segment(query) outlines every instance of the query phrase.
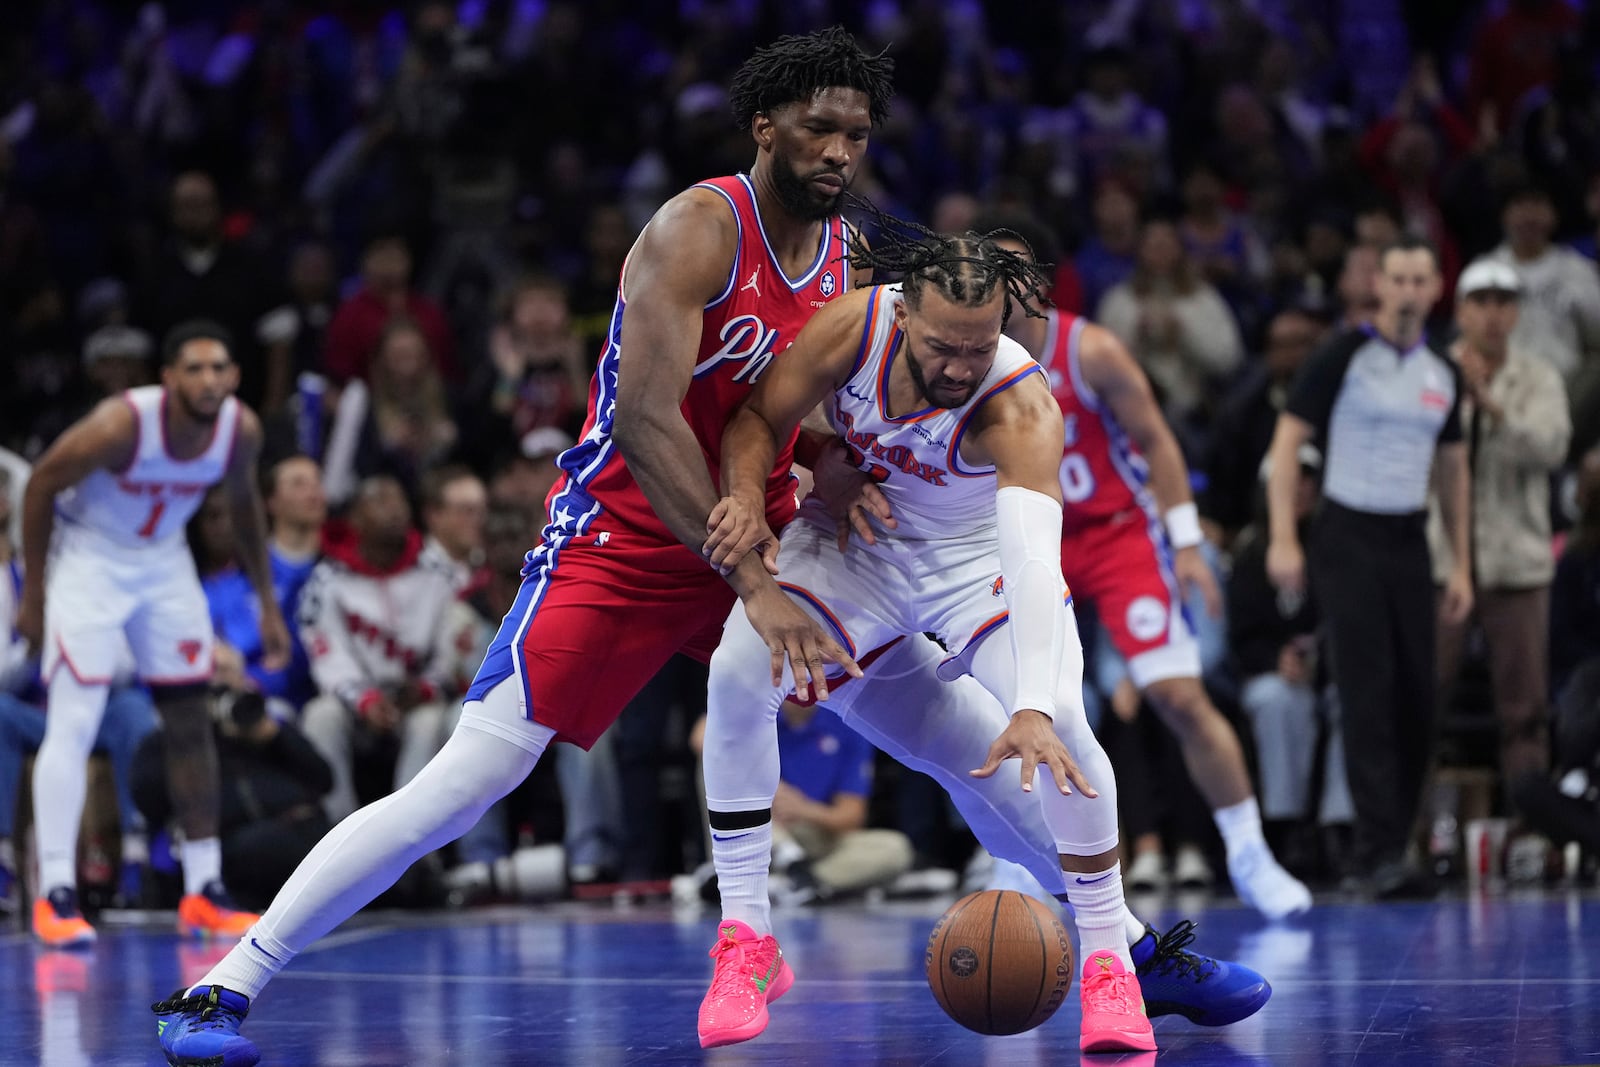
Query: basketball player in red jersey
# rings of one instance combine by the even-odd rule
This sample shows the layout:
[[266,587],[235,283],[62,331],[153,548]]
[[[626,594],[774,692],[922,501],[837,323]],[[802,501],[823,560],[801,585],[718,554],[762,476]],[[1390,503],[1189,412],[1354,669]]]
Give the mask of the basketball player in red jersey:
[[[1145,375],[1123,344],[1108,330],[1070,313],[1048,308],[1042,316],[1010,315],[1005,332],[1024,346],[1044,367],[1065,420],[1065,450],[1060,467],[1064,514],[1062,568],[1074,595],[1094,604],[1102,624],[1127,663],[1131,679],[1178,738],[1190,774],[1211,808],[1226,848],[1229,875],[1239,896],[1270,920],[1306,911],[1313,901],[1307,888],[1279,865],[1265,842],[1258,808],[1236,733],[1210,700],[1202,684],[1199,645],[1184,616],[1183,589],[1199,589],[1212,610],[1220,610],[1219,592],[1199,548],[1202,536],[1182,454],[1155,401]],[[993,220],[992,227],[1005,227],[1032,242],[1048,242],[1048,233],[1029,219]],[[1000,239],[1000,245],[1028,255],[1025,241]]]
[[[861,675],[848,653],[784,594],[772,577],[777,545],[747,555],[732,568],[712,568],[703,550],[717,502],[722,427],[814,311],[859,282],[843,259],[849,239],[838,205],[890,100],[891,60],[865,53],[838,28],[780,40],[756,53],[734,77],[730,93],[737,123],[751,132],[758,152],[751,173],[700,183],[664,204],[644,230],[624,265],[610,331],[591,387],[588,422],[580,442],[558,460],[565,473],[549,495],[549,522],[525,566],[523,585],[469,690],[459,727],[433,761],[406,787],[347,818],[311,852],[261,919],[199,984],[157,1005],[160,1042],[170,1064],[252,1065],[260,1052],[237,1032],[253,998],[290,959],[392,884],[416,859],[465,833],[490,805],[522,781],[553,739],[590,746],[637,691],[677,651],[708,660],[736,598],[771,650],[774,685],[789,664],[802,692],[827,698],[826,662]],[[767,488],[764,521],[779,531],[794,514],[791,441],[782,449]]]
[[49,700],[46,733],[35,763],[33,786],[41,887],[33,909],[34,935],[57,949],[89,945],[97,936],[76,905],[77,834],[87,786],[85,766],[102,717],[115,664],[128,648],[163,718],[168,783],[184,839],[180,852],[185,884],[178,924],[184,932],[238,936],[257,918],[234,907],[222,886],[218,767],[208,703],[213,637],[207,603],[183,532],[212,485],[225,484],[232,505],[240,559],[260,600],[263,647],[268,665],[285,666],[291,645],[272,587],[254,466],[262,435],[259,419],[232,396],[239,379],[225,330],[215,324],[192,322],[175,327],[163,344],[162,384],[136,388],[104,401],[64,433],[41,458],[27,485],[22,512],[25,576],[17,630],[41,653]]

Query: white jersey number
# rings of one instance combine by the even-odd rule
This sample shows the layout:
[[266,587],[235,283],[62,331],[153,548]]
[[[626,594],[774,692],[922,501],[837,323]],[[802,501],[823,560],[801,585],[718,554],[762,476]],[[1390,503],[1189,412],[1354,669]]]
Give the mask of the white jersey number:
[[1080,453],[1065,453],[1060,468],[1060,482],[1064,502],[1068,504],[1080,503],[1092,496],[1095,488],[1095,482],[1093,474],[1086,459]]

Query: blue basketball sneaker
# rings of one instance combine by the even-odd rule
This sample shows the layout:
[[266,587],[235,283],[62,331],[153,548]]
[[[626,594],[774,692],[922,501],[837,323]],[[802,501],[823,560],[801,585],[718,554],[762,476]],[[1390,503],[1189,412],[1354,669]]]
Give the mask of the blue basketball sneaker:
[[257,1046],[237,1033],[249,1010],[249,999],[242,994],[214,985],[191,994],[181,989],[167,1000],[151,1005],[158,1018],[158,1039],[168,1063],[176,1067],[253,1067],[261,1060]]
[[1149,1017],[1178,1014],[1201,1026],[1224,1026],[1247,1018],[1265,1005],[1271,995],[1271,986],[1263,976],[1240,964],[1221,961],[1186,950],[1194,938],[1195,922],[1184,919],[1162,935],[1146,923],[1145,933],[1130,949]]

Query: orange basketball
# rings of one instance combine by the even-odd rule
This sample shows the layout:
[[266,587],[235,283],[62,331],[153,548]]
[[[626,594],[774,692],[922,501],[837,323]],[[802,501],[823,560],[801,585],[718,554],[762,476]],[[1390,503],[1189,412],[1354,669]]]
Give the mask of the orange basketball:
[[1011,890],[990,890],[972,893],[952,905],[935,925],[928,942],[925,964],[928,982],[936,1000],[951,1019],[976,1032],[988,1035],[1009,1035],[1031,1030],[1047,1020],[1062,1004],[1071,985],[1075,961],[1069,935],[1052,908],[1036,899]]

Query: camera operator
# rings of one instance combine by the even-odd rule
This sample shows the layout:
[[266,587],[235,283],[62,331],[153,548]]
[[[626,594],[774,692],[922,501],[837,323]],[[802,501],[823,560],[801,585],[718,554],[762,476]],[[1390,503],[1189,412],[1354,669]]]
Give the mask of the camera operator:
[[[224,878],[241,905],[252,908],[265,907],[316,842],[331,828],[320,801],[333,785],[332,770],[295,726],[267,715],[264,696],[248,687],[240,664],[219,653],[216,680],[222,683],[212,694],[221,785],[219,824]],[[134,757],[132,784],[135,801],[152,827],[165,825],[173,813],[164,770],[164,737],[159,729],[144,740]]]

